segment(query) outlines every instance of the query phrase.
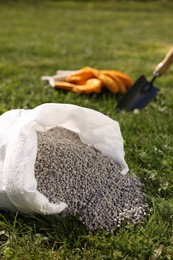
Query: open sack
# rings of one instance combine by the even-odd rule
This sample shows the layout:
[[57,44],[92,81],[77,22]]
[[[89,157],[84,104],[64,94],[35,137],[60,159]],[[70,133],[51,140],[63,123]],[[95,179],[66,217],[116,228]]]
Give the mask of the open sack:
[[124,158],[124,153],[123,140],[118,122],[115,121],[103,114],[94,110],[74,105],[66,104],[57,104],[49,103],[47,104],[43,104],[33,109],[18,109],[9,111],[0,116],[0,208],[12,211],[19,211],[25,213],[55,214],[63,211],[68,205],[63,201],[58,204],[50,203],[48,199],[37,190],[37,184],[34,173],[34,167],[37,151],[37,135],[36,131],[46,131],[56,126],[64,127],[77,133],[80,139],[83,143],[91,146],[98,150],[104,155],[112,158],[115,162],[121,166],[122,170],[121,174],[126,174],[129,170]]

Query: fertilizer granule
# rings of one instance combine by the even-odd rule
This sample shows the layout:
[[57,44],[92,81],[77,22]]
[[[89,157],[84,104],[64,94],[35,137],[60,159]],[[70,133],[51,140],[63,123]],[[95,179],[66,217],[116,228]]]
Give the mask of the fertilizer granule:
[[82,143],[79,137],[75,132],[59,127],[55,127],[45,132],[37,132],[37,142],[38,147],[35,165],[35,175],[37,182],[37,189],[48,198],[50,202],[57,203],[61,201],[66,202],[68,206],[64,211],[66,213],[78,214],[82,222],[89,230],[102,229],[112,231],[115,227],[119,226],[124,219],[135,224],[143,219],[147,213],[148,206],[145,197],[143,184],[135,176],[127,175],[122,175],[120,166],[111,159],[103,155],[92,147]]

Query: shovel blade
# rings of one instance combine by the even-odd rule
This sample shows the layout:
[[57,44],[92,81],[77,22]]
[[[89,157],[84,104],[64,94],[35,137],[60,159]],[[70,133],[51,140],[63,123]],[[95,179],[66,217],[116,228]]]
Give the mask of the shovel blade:
[[145,77],[145,76],[142,75],[142,76],[138,78],[138,79],[134,84],[130,90],[126,93],[120,101],[117,106],[118,109],[128,111],[132,111],[135,109],[142,109],[156,96],[159,90],[159,89],[153,86],[152,83],[148,82]]

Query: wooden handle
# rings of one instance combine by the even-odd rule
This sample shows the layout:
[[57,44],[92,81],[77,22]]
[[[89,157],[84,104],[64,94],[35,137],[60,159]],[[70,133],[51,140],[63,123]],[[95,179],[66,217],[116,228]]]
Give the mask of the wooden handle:
[[168,69],[173,62],[173,47],[166,55],[164,59],[157,65],[154,71],[154,75],[159,76],[163,75]]

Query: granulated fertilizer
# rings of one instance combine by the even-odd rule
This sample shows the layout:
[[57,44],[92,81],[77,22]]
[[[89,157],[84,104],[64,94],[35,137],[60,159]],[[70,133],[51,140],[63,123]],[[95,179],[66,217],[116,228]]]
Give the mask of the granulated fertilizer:
[[58,203],[61,201],[66,202],[68,206],[64,213],[78,214],[82,222],[89,230],[102,229],[110,231],[121,224],[122,220],[126,219],[134,224],[143,219],[147,212],[148,206],[145,199],[144,189],[143,185],[136,177],[128,175],[122,175],[120,166],[115,163],[112,159],[102,155],[99,151],[81,142],[79,136],[75,133],[64,128],[55,127],[45,132],[37,132],[38,146],[37,156],[35,166],[35,174],[38,184],[37,189],[48,198],[51,202]]

